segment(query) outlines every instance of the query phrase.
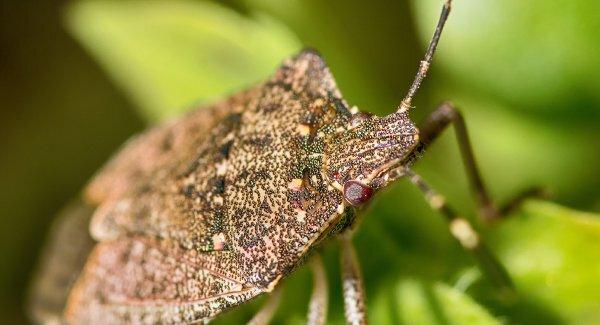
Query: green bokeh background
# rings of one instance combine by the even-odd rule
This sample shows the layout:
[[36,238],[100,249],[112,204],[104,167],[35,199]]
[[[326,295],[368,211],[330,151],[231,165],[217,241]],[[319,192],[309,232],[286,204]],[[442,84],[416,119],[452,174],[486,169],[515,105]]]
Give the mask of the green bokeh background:
[[[25,289],[52,218],[127,137],[153,123],[182,112],[193,103],[214,100],[267,77],[281,60],[304,46],[316,47],[324,56],[348,102],[376,114],[390,114],[403,97],[433,29],[441,0],[390,1],[234,0],[223,2],[180,1],[94,2],[47,1],[38,2],[2,1],[0,22],[0,323],[25,323]],[[473,266],[473,262],[449,236],[443,221],[407,182],[401,182],[377,198],[357,233],[356,243],[366,279],[370,315],[374,323],[566,323],[600,323],[600,228],[597,214],[581,213],[558,205],[593,213],[600,212],[600,17],[600,2],[593,0],[528,1],[457,0],[430,74],[416,100],[412,116],[418,122],[442,100],[452,99],[464,112],[483,174],[495,198],[502,202],[521,189],[533,185],[545,185],[553,192],[552,203],[533,201],[496,229],[482,229],[513,275],[522,296],[518,302],[502,303]],[[474,208],[452,132],[446,132],[415,168],[463,214],[474,219]],[[310,274],[302,268],[285,283],[284,304],[276,316],[278,322],[302,323],[309,294]],[[342,314],[336,244],[323,249],[331,285],[330,322],[341,323]],[[261,300],[227,315],[221,323],[235,323],[249,318]]]

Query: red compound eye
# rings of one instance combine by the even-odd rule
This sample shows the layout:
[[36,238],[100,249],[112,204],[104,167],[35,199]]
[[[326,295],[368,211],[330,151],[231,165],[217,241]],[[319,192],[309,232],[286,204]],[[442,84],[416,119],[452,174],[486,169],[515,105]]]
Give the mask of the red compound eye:
[[370,187],[359,182],[360,181],[351,180],[344,183],[344,187],[343,191],[345,199],[351,204],[355,206],[361,205],[367,202],[371,197],[373,193],[373,189]]

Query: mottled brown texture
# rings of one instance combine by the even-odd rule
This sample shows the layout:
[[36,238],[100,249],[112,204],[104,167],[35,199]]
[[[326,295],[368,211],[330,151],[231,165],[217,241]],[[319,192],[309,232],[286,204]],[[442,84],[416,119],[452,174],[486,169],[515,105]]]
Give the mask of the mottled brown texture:
[[99,205],[91,222],[91,235],[100,242],[90,256],[84,271],[70,297],[66,312],[67,319],[76,323],[137,322],[190,322],[208,319],[263,292],[268,292],[306,258],[312,248],[329,236],[340,232],[355,221],[354,208],[344,198],[342,191],[345,181],[357,181],[376,190],[397,176],[390,176],[389,171],[397,167],[417,142],[417,131],[404,112],[382,117],[364,115],[357,119],[358,109],[348,107],[321,57],[312,51],[305,51],[285,62],[269,80],[213,106],[195,111],[183,117],[156,127],[130,141],[121,151],[92,181],[84,194],[89,201]]
[[113,241],[100,242],[91,254],[83,275],[79,280],[78,285],[71,294],[66,315],[69,320],[79,323],[114,323],[126,320],[133,323],[176,322],[189,322],[213,316],[215,306],[224,306],[248,299],[262,292],[258,288],[246,286],[237,280],[229,278],[214,262],[211,258],[194,250],[183,249],[177,242],[153,238],[132,236]]
[[90,252],[95,244],[88,231],[88,225],[94,210],[89,206],[80,200],[74,200],[61,211],[51,227],[47,245],[44,249],[36,274],[29,293],[29,306],[33,320],[40,323],[51,323],[58,324],[61,319],[61,315],[71,289],[82,269]]

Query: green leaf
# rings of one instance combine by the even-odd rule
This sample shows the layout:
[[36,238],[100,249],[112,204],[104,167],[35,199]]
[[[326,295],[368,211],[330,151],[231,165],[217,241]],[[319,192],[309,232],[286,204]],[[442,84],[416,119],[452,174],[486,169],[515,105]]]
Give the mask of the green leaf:
[[440,282],[430,283],[413,280],[403,280],[398,283],[382,294],[378,295],[371,306],[373,310],[369,313],[374,317],[370,320],[375,324],[500,324],[500,322],[468,296],[458,290]]
[[[600,2],[596,0],[561,0],[555,1],[533,0],[526,1],[518,0],[478,0],[474,1],[455,1],[435,60],[451,72],[452,78],[462,83],[465,87],[524,106],[547,110],[560,108],[570,110],[575,98],[600,100],[600,84],[596,81],[600,71],[597,59],[600,55],[599,40],[600,21],[594,13],[600,12]],[[440,13],[442,0],[413,0],[415,15],[423,43],[428,42],[433,32],[433,25]]]
[[300,49],[300,45],[295,36],[281,24],[265,16],[259,15],[253,18],[248,18],[222,6],[206,2],[178,1],[85,1],[75,3],[68,12],[67,21],[69,30],[90,52],[139,107],[142,115],[150,120],[156,120],[177,114],[196,101],[207,101],[232,92],[266,78],[283,59]]
[[520,294],[541,304],[569,322],[578,323],[597,324],[600,319],[600,216],[571,210],[548,202],[532,201],[524,205],[521,213],[513,216],[501,223],[494,233],[496,249],[515,281]]

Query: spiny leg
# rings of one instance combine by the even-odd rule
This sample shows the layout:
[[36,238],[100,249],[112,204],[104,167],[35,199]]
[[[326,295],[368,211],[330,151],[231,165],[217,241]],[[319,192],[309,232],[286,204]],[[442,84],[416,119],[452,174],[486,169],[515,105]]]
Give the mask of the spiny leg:
[[501,293],[505,295],[511,295],[514,291],[513,284],[507,271],[497,258],[485,244],[480,236],[472,226],[468,220],[459,216],[446,202],[445,198],[432,188],[418,175],[406,167],[405,174],[410,180],[423,193],[431,207],[441,212],[447,220],[449,224],[450,232],[459,242],[463,248],[472,253],[483,271],[493,283],[501,289]]
[[345,315],[347,324],[367,324],[366,305],[366,301],[362,276],[357,256],[350,238],[344,236],[341,240],[341,259],[342,279]]
[[281,285],[279,285],[271,292],[267,300],[262,307],[254,316],[248,323],[248,325],[264,325],[269,324],[277,309],[279,305],[281,300],[281,296],[282,292]]
[[326,324],[328,305],[328,284],[324,266],[321,258],[319,255],[315,255],[312,259],[310,265],[313,276],[313,289],[309,304],[309,307],[307,317],[307,324],[314,325]]

